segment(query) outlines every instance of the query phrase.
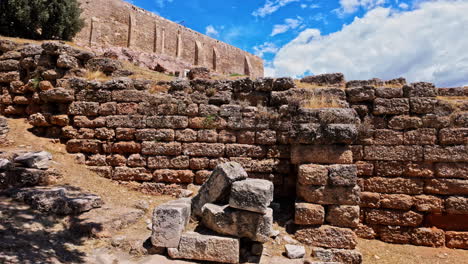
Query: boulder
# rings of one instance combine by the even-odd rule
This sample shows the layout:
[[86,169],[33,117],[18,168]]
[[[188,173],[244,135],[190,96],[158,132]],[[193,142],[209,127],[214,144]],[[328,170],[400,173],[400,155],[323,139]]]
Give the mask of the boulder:
[[51,102],[64,103],[71,102],[75,100],[74,91],[69,89],[60,88],[56,88],[54,89],[49,89],[40,93],[40,97],[43,101],[47,102]]
[[209,79],[211,78],[209,69],[205,67],[197,67],[192,69],[188,72],[187,76],[189,80],[200,79]]
[[17,163],[19,163],[29,168],[38,169],[48,169],[49,167],[50,161],[52,160],[52,156],[49,152],[43,151],[39,151],[41,152],[30,152],[22,154],[16,157],[14,160]]
[[273,200],[273,184],[271,181],[259,179],[247,179],[240,181],[234,182],[232,185],[229,203],[230,207],[259,213],[264,214],[266,213],[270,204]]
[[151,240],[153,246],[157,247],[176,248],[179,244],[183,232],[190,218],[191,210],[191,199],[183,198],[178,200],[172,201],[156,207],[153,213],[153,220]]
[[171,258],[189,259],[194,260],[209,261],[225,263],[239,263],[239,252],[240,244],[239,239],[225,237],[205,235],[193,232],[187,232],[182,235],[179,246],[176,248],[169,248],[168,253]]
[[221,202],[222,201],[226,202],[228,197],[229,197],[231,186],[233,182],[242,180],[247,178],[247,174],[240,164],[235,162],[227,162],[219,165],[215,168],[210,176],[200,189],[198,194],[192,199],[192,213],[196,216],[201,216],[202,212],[202,207],[207,203]]
[[268,241],[273,232],[272,228],[273,218],[273,211],[270,207],[265,214],[261,214],[232,208],[227,205],[222,206],[208,203],[203,207],[202,224],[206,227],[218,233],[243,238],[248,238],[254,241],[261,242],[263,243]]
[[98,208],[102,206],[103,202],[100,196],[84,192],[84,191],[79,188],[70,186],[59,186],[57,187],[40,187],[22,188],[14,190],[9,193],[14,199],[22,201],[28,204],[33,208],[44,212],[57,214],[60,215],[76,215],[90,210],[94,208]]
[[285,245],[286,254],[288,258],[293,259],[303,258],[305,255],[305,247],[303,246],[287,244],[288,245]]
[[100,71],[104,73],[109,75],[118,70],[122,69],[123,65],[120,61],[108,58],[92,58],[87,62],[86,67],[87,68],[92,71]]

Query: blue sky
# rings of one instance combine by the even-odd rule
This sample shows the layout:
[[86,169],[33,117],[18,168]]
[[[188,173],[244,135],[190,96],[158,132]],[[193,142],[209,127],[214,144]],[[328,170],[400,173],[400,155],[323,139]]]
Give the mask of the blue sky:
[[468,45],[468,0],[251,0],[128,0],[134,4],[176,22],[181,22],[188,27],[260,56],[265,60],[266,76],[292,76],[299,77],[305,74],[317,74],[329,72],[343,72],[348,79],[366,79],[374,77],[385,79],[400,77],[406,77],[411,81],[430,81],[442,86],[455,86],[468,85],[468,54],[465,49]]

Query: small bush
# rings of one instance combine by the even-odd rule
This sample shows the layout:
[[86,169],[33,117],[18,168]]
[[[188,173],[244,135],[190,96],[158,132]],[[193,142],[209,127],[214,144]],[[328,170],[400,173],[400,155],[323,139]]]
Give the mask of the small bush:
[[82,11],[77,0],[0,0],[0,35],[40,40],[52,39],[71,40],[81,30],[84,25],[84,21],[79,17]]

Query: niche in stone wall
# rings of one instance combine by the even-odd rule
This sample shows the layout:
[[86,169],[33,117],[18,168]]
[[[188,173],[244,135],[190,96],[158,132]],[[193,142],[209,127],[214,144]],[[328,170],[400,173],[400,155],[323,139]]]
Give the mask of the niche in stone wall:
[[199,65],[203,66],[204,64],[204,57],[202,44],[198,41],[195,41],[195,52],[194,65]]
[[251,71],[252,67],[249,59],[247,56],[244,56],[244,75],[249,76],[251,75]]
[[218,53],[217,49],[214,47],[213,46],[212,57],[212,69],[215,71],[217,71],[217,67]]
[[177,33],[176,48],[176,56],[178,59],[181,55],[182,51],[182,44],[181,33],[179,29]]
[[153,52],[156,53],[157,51],[157,40],[158,42],[157,30],[158,30],[156,22],[154,24],[153,39]]

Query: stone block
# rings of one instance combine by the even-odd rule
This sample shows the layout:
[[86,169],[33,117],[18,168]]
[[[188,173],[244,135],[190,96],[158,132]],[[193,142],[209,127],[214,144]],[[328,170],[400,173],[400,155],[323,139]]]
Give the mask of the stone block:
[[361,192],[360,199],[360,204],[358,204],[362,207],[369,208],[379,208],[380,206],[380,199],[381,195],[379,193],[367,192]]
[[334,226],[354,228],[358,226],[359,222],[359,218],[360,210],[359,206],[338,205],[334,206],[329,206],[326,218],[326,221],[330,224]]
[[369,192],[385,193],[394,194],[422,194],[424,186],[424,181],[420,179],[395,178],[372,177],[363,180],[361,185],[364,191]]
[[256,144],[267,145],[274,145],[276,142],[276,131],[272,130],[265,130],[257,132],[256,131],[256,135],[255,142]]
[[318,111],[318,115],[317,115],[320,122],[320,124],[357,124],[359,118],[355,110],[350,108],[325,108],[323,109],[319,109]]
[[468,144],[468,128],[444,128],[439,131],[439,143],[443,145],[453,145],[460,144],[460,145],[464,144]]
[[413,205],[413,197],[405,194],[382,194],[381,196],[380,203],[380,207],[383,208],[394,209],[405,210],[409,210]]
[[201,210],[203,206],[207,203],[213,203],[223,201],[227,201],[230,192],[231,186],[233,182],[243,180],[247,178],[247,174],[240,164],[233,162],[219,164],[213,171],[208,180],[203,185],[200,189],[197,195],[193,198],[192,203],[192,211],[195,216],[201,216],[202,211]]
[[147,126],[151,128],[163,128],[178,129],[182,129],[187,128],[189,123],[188,121],[188,117],[184,116],[151,116],[147,118],[146,123],[147,121]]
[[195,260],[219,262],[224,263],[239,263],[239,252],[240,244],[239,239],[225,237],[204,235],[193,232],[188,232],[181,235],[180,243],[177,248],[169,248],[168,253],[171,258],[175,258]]
[[152,219],[152,230],[151,241],[154,247],[178,248],[182,234],[189,221],[191,213],[191,203],[190,199],[179,199],[181,200],[172,201],[159,206],[154,209]]
[[402,115],[392,117],[388,123],[388,127],[392,129],[399,130],[415,129],[423,126],[423,122],[421,118],[414,116]]
[[360,87],[350,88],[346,89],[347,98],[349,102],[355,103],[360,102],[373,101],[375,98],[375,92],[374,87],[370,86],[363,86],[365,87]]
[[200,157],[221,157],[224,155],[225,149],[225,145],[220,143],[185,143],[182,145],[183,153],[184,155]]
[[300,242],[310,246],[323,247],[327,248],[350,249],[354,249],[357,244],[357,237],[351,229],[335,227],[326,225],[323,225],[319,227],[299,227],[295,234],[295,238]]
[[232,184],[229,202],[230,207],[259,213],[264,214],[266,213],[270,204],[273,200],[273,195],[274,189],[273,184],[271,181],[259,179],[245,179],[247,180],[237,181]]
[[99,103],[95,102],[72,102],[69,107],[68,110],[68,114],[71,115],[76,115],[93,116],[97,116],[98,114],[99,107]]
[[396,98],[388,99],[378,98],[374,100],[374,112],[373,110],[374,115],[392,115],[405,114],[409,113],[410,108],[409,101],[408,99],[404,98]]
[[372,176],[374,173],[374,164],[370,162],[360,161],[359,161],[355,163],[357,171],[357,175],[360,176]]
[[452,196],[445,200],[445,209],[447,213],[452,214],[463,214],[468,215],[468,199],[467,197],[459,196]]
[[423,128],[419,129],[408,131],[404,133],[404,144],[409,145],[432,145],[436,143],[437,139],[437,133],[436,129],[430,128]]
[[400,226],[404,226],[417,227],[422,223],[423,219],[423,215],[412,211],[405,211],[407,212],[390,210],[374,209],[369,209],[365,215],[366,223],[373,224],[383,225]]
[[162,169],[160,170],[155,170],[153,174],[153,179],[155,182],[176,183],[183,183],[188,184],[193,183],[195,174],[190,170],[178,170]]
[[226,147],[226,156],[231,157],[250,157],[261,158],[266,156],[266,148],[262,146],[255,145],[239,144],[227,144]]
[[445,233],[443,230],[435,228],[418,228],[414,229],[411,235],[411,244],[418,245],[418,246],[435,247],[443,247],[445,244]]
[[228,130],[223,130],[219,132],[218,137],[218,142],[223,143],[236,143],[236,135],[234,132],[226,131]]
[[139,167],[135,168],[125,167],[115,167],[112,179],[114,180],[131,181],[149,181],[153,178],[152,174],[148,172],[145,168]]
[[437,99],[428,97],[416,97],[414,98],[410,98],[410,105],[411,113],[418,114],[424,114],[433,113],[434,111],[435,106],[437,103]]
[[136,130],[135,128],[116,128],[116,139],[119,140],[134,140],[135,136]]
[[449,248],[468,249],[468,232],[447,231],[445,239],[446,239],[446,246]]
[[76,139],[72,139],[67,142],[66,147],[67,152],[73,153],[77,153],[81,152],[86,153],[93,153],[95,154],[100,152],[101,150],[101,142],[98,140],[88,140]]
[[352,186],[356,185],[357,181],[357,169],[355,165],[332,165],[328,166],[329,175],[328,176],[329,180],[329,184],[336,186]]
[[286,256],[291,259],[296,259],[303,258],[305,255],[306,251],[304,246],[288,244],[285,245]]
[[345,146],[337,145],[293,145],[291,149],[291,163],[294,164],[312,163],[335,164],[351,164],[353,160],[352,152],[349,147]]
[[356,250],[335,249],[313,248],[312,251],[312,255],[316,258],[327,263],[336,263],[357,264],[362,264],[362,256],[360,252]]
[[[54,88],[56,89],[51,89],[40,93],[40,98],[44,101],[46,102],[65,103],[71,102],[75,100],[74,91],[75,90],[60,88]],[[79,111],[78,109],[74,109],[74,111]]]
[[14,81],[19,81],[20,79],[20,75],[18,71],[12,71],[10,72],[0,72],[0,83],[10,83]]
[[413,197],[414,208],[418,211],[422,212],[441,213],[444,207],[441,199],[435,196],[425,195],[419,195]]
[[378,226],[376,232],[377,230],[378,235],[382,241],[390,243],[405,244],[409,244],[411,240],[411,235],[413,228],[404,226]]
[[358,226],[355,230],[356,235],[361,238],[368,239],[374,239],[378,236],[377,235],[373,228],[369,226],[362,224],[358,224]]
[[190,161],[188,156],[178,156],[174,157],[162,156],[155,156],[153,157],[149,157],[148,160],[148,166],[149,168],[158,169],[188,169],[190,165]]
[[45,151],[42,151],[38,152],[29,152],[22,154],[13,159],[15,163],[19,163],[28,168],[39,169],[48,169],[51,161],[52,157],[51,153]]
[[320,205],[313,204],[307,203],[300,203],[296,202],[295,205],[295,214],[294,223],[298,225],[320,225],[324,223],[325,213],[324,207]]
[[146,126],[146,117],[141,115],[117,115],[115,116],[107,116],[106,119],[106,126],[112,128],[145,128]]
[[326,166],[319,165],[313,164],[308,164],[306,165],[300,165],[298,169],[298,183],[304,185],[326,185],[328,180],[328,170]]
[[112,100],[118,102],[143,102],[149,95],[146,91],[142,91],[126,89],[127,90],[116,90],[112,91]]
[[145,141],[141,144],[142,150],[142,154],[147,155],[159,155],[176,156],[181,155],[182,151],[182,147],[181,143],[175,142],[163,143],[151,141]]
[[424,189],[425,193],[431,194],[450,195],[468,195],[468,180],[454,179],[427,179]]
[[206,227],[220,234],[229,235],[241,238],[248,238],[254,241],[265,243],[265,242],[269,241],[270,237],[273,233],[272,225],[273,223],[273,211],[270,207],[265,214],[261,214],[232,208],[227,205],[223,206],[207,203],[202,207],[202,224]]
[[197,135],[197,141],[200,142],[216,143],[218,138],[218,132],[217,134],[216,130],[210,129],[204,129],[202,130],[198,130]]
[[377,97],[386,98],[394,98],[403,97],[403,89],[401,88],[380,87],[379,87],[377,88],[375,88],[375,93]]
[[455,163],[436,163],[435,165],[435,169],[437,177],[448,178],[453,178],[468,179],[468,163],[462,163],[459,162]]
[[358,131],[355,124],[328,124],[323,131],[323,142],[327,144],[351,144],[357,139],[358,135]]
[[140,153],[141,149],[141,145],[142,144],[130,141],[128,142],[119,142],[113,143],[111,149],[112,153],[126,154],[133,153]]
[[405,146],[401,145],[395,146],[391,146],[375,145],[373,146],[364,146],[364,159],[367,160],[398,161],[423,161],[423,146]]
[[433,97],[437,96],[437,88],[431,83],[423,82],[419,82],[417,83],[413,83],[409,85],[405,85],[403,88],[404,96],[407,97]]
[[307,202],[320,204],[351,205],[358,205],[360,197],[360,188],[357,186],[352,187],[332,186],[311,186],[297,185],[297,196]]
[[374,131],[374,135],[373,144],[380,145],[403,145],[404,140],[403,136],[403,132],[396,131],[388,129],[378,129]]
[[135,133],[135,139],[139,141],[174,141],[175,137],[175,133],[174,130],[170,129],[137,129]]

